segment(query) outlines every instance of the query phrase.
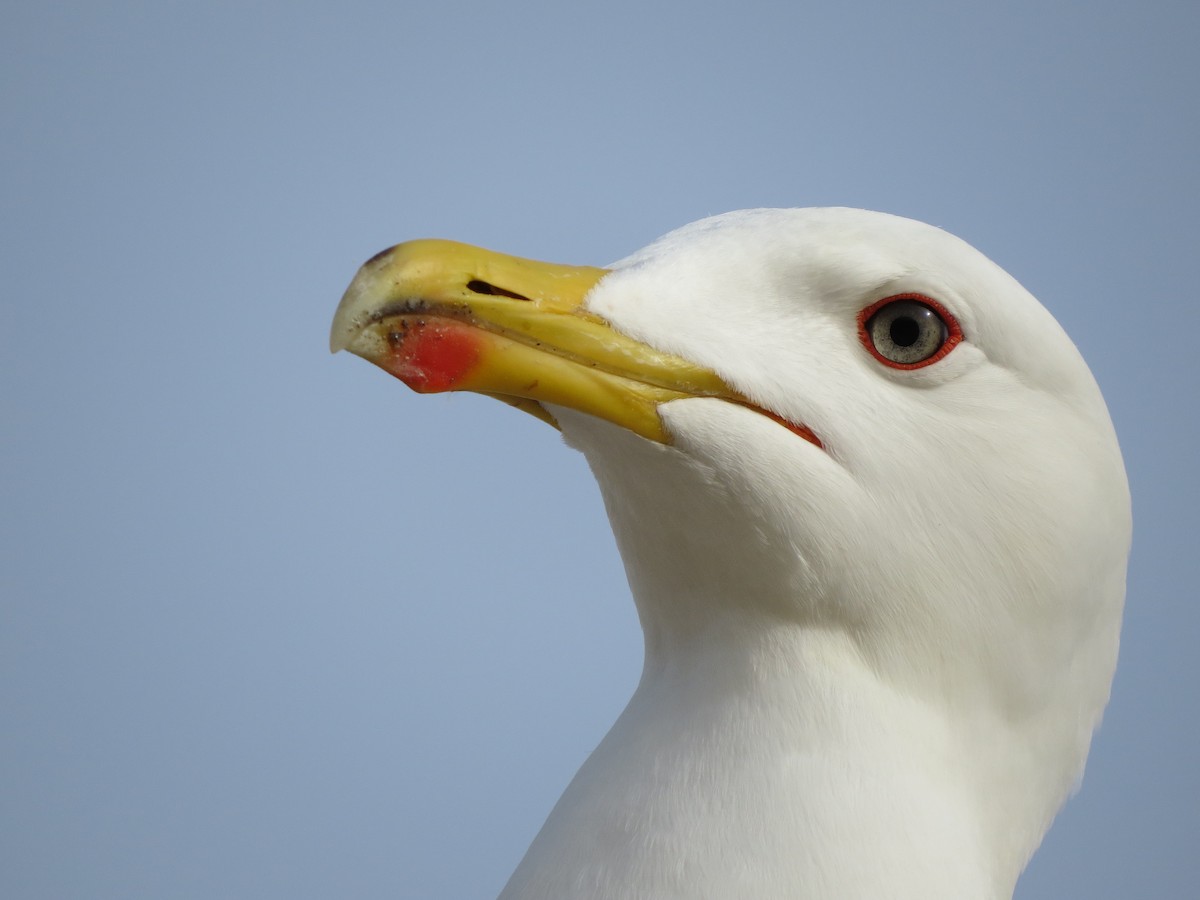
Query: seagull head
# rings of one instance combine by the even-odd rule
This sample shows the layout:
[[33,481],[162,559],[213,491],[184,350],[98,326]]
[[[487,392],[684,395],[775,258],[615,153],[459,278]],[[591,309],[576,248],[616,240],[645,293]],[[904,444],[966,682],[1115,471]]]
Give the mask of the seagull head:
[[[335,317],[331,346],[361,355],[419,391],[472,390],[497,396],[551,423],[586,456],[601,488],[647,637],[642,693],[691,663],[711,669],[788,667],[803,684],[794,703],[817,703],[814,672],[845,667],[936,724],[937,737],[897,740],[898,753],[930,753],[930,765],[951,765],[969,803],[995,807],[980,819],[998,866],[1014,880],[1075,782],[1107,699],[1116,659],[1130,530],[1129,498],[1121,456],[1103,399],[1083,359],[1053,317],[1014,279],[968,244],[937,228],[891,215],[847,209],[747,210],[694,222],[606,269],[546,265],[438,240],[399,245],[369,261],[351,284]],[[749,647],[740,660],[710,650],[721,639]],[[907,726],[879,721],[881,734]]]

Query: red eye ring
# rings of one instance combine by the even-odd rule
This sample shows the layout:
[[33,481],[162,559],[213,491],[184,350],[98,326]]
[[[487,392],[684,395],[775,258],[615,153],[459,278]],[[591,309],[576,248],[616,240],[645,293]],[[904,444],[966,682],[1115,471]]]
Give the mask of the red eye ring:
[[[923,294],[909,292],[886,297],[873,303],[861,311],[857,316],[859,340],[875,359],[888,367],[901,370],[911,370],[923,368],[939,361],[951,352],[963,339],[963,332],[956,318],[937,301]],[[944,340],[930,356],[911,362],[903,362],[888,358],[879,351],[868,326],[872,319],[879,311],[892,304],[901,301],[908,301],[927,308],[939,319],[945,330]]]

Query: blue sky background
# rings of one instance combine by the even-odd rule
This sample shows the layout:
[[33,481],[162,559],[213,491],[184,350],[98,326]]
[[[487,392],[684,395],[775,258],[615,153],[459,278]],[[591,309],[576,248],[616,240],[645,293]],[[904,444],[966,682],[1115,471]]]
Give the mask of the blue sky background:
[[1200,7],[1193,2],[731,4],[7,2],[0,34],[0,889],[4,898],[487,898],[497,893],[568,779],[625,703],[640,671],[641,637],[599,498],[583,463],[547,426],[490,400],[466,395],[419,397],[360,360],[326,353],[328,321],[359,263],[396,240],[439,235],[554,261],[604,264],[702,215],[751,206],[856,205],[932,221],[975,243],[1039,295],[1078,343],[1104,389],[1124,447],[1135,499],[1136,533],[1121,667],[1082,791],[1061,816],[1017,890],[1019,898],[1194,898],[1200,889],[1199,669],[1196,304]]

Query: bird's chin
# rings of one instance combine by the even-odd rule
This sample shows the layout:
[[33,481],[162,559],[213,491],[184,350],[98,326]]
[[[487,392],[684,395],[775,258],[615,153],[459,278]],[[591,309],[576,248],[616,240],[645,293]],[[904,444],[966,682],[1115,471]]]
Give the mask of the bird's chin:
[[673,445],[644,437],[620,425],[569,407],[548,403],[543,405],[547,414],[552,417],[567,446],[582,453],[590,459],[597,454],[611,454],[615,452],[625,456],[635,456],[639,454],[650,454],[657,455],[674,451]]

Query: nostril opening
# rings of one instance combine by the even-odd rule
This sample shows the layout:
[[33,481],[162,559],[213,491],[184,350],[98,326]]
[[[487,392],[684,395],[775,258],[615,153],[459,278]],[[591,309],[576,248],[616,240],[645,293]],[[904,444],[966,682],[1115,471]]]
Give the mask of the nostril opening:
[[529,301],[530,298],[494,285],[484,281],[475,279],[468,282],[467,286],[469,290],[478,294],[503,296],[518,300]]

